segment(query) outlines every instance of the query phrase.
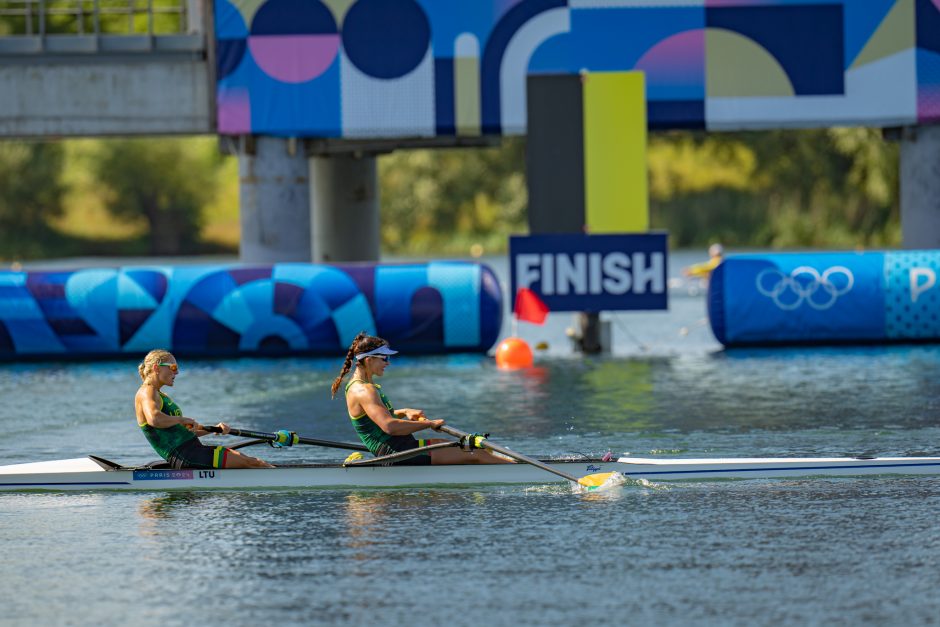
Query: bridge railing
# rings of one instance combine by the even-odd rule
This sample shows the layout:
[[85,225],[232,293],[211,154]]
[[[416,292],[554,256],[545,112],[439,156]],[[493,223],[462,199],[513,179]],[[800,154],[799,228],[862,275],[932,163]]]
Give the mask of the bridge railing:
[[204,0],[0,0],[0,54],[35,53],[91,53],[105,51],[126,52],[162,49],[178,51],[204,50]]

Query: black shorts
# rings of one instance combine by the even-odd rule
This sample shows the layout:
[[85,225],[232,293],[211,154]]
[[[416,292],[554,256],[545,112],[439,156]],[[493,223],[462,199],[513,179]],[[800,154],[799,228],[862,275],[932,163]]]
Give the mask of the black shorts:
[[[377,457],[406,451],[426,445],[426,440],[418,440],[409,436],[401,436],[392,438],[384,444],[380,445],[375,453]],[[401,461],[391,463],[388,465],[419,466],[426,466],[431,465],[432,461],[429,453],[423,453]]]
[[205,469],[224,468],[229,449],[222,446],[209,447],[202,444],[198,439],[194,438],[180,445],[168,456],[167,461],[173,469]]

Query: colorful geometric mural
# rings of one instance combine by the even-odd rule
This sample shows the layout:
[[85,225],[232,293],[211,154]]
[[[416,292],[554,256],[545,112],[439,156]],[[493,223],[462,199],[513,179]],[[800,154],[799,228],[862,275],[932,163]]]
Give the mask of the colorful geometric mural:
[[917,37],[918,119],[923,120],[940,120],[940,0],[916,0]]
[[155,347],[165,347],[180,354],[217,356],[259,353],[343,354],[354,336],[362,330],[384,337],[399,350],[421,352],[488,351],[498,336],[502,312],[500,285],[489,268],[475,263],[435,262],[426,264],[330,266],[294,263],[255,267],[233,266],[168,266],[45,272],[0,272],[0,360],[28,356],[92,356],[145,353]]
[[885,126],[940,121],[940,0],[215,0],[218,76],[218,129],[220,133],[356,138],[386,138],[525,133],[525,77],[530,74],[643,70],[647,77],[648,118],[651,127],[728,129],[855,125]]

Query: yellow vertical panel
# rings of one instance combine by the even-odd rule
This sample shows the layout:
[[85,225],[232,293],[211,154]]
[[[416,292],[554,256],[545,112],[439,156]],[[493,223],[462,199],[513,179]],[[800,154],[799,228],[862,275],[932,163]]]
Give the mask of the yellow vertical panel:
[[649,230],[649,213],[646,148],[647,140],[647,126],[645,80],[643,72],[609,72],[583,74],[585,198],[585,216],[588,233],[644,232]]
[[454,75],[455,79],[455,123],[458,136],[479,136],[481,132],[480,97],[480,76],[479,59],[475,57],[456,58]]

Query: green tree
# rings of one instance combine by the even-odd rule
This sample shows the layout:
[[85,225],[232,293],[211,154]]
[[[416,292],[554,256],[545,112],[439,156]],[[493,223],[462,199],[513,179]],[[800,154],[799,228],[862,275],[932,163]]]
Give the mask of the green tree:
[[[764,247],[823,247],[891,246],[900,243],[900,225],[898,179],[898,146],[883,139],[879,130],[853,127],[797,131],[789,130],[735,133],[685,133],[653,134],[650,144],[651,202],[653,226],[669,229],[673,246],[681,247],[703,245],[716,240],[730,245]],[[676,157],[676,146],[687,148]]]
[[525,143],[521,138],[506,138],[498,148],[399,151],[380,160],[380,175],[383,249],[392,253],[466,252],[470,246],[477,245],[490,252],[505,249],[507,235],[527,231],[525,216],[527,194],[524,169]]
[[5,14],[0,16],[0,35],[74,35],[102,33],[119,35],[146,34],[151,31],[157,34],[174,34],[186,31],[185,17],[182,9],[186,5],[178,0],[151,0],[143,3],[124,0],[46,0],[42,2],[18,2],[0,1],[0,9],[6,9]]
[[59,143],[0,142],[0,256],[9,258],[33,256],[56,239],[56,232],[48,226],[48,220],[62,214],[62,199],[66,189],[61,181],[64,157],[63,148]]
[[102,142],[101,149],[95,160],[94,170],[98,180],[105,188],[105,206],[116,217],[132,220],[144,217],[149,226],[150,253],[168,255],[195,252],[198,248],[203,220],[203,209],[216,193],[217,170],[220,160],[216,152],[203,146],[174,139],[133,139]]

